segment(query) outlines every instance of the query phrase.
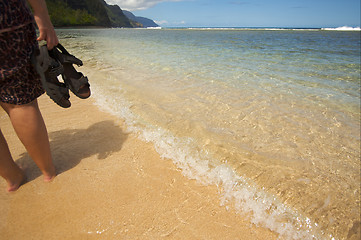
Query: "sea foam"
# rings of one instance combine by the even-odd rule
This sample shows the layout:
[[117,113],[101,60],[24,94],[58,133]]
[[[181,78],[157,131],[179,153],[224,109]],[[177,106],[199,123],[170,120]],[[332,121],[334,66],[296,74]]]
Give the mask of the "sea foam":
[[359,27],[355,27],[341,26],[343,27],[331,28],[323,28],[320,30],[336,31],[361,31],[361,28]]
[[132,104],[128,102],[119,94],[110,97],[94,84],[92,88],[93,95],[96,100],[96,104],[106,111],[124,120],[127,127],[127,130],[137,135],[141,140],[153,143],[156,150],[163,159],[170,159],[182,171],[183,175],[205,185],[217,185],[220,192],[220,203],[227,208],[234,206],[236,211],[245,216],[249,216],[252,223],[258,226],[266,227],[287,239],[333,239],[332,236],[327,236],[319,229],[318,225],[281,202],[277,197],[256,186],[251,180],[236,174],[232,168],[226,163],[218,165],[215,165],[208,153],[197,148],[191,138],[181,138],[173,136],[170,132],[164,129],[147,124],[132,113],[131,108]]

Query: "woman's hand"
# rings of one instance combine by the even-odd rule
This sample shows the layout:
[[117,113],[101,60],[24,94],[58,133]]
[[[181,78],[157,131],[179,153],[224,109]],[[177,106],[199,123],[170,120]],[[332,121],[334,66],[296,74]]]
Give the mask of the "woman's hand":
[[47,43],[47,47],[49,50],[51,49],[59,43],[59,42],[54,29],[51,25],[51,27],[45,27],[41,26],[37,21],[38,28],[39,26],[39,31],[40,33],[38,39],[37,37],[37,41],[45,40]]
[[45,40],[47,43],[47,47],[49,50],[51,49],[59,43],[56,33],[50,19],[45,1],[46,0],[28,0],[34,12],[34,18],[39,29],[40,34],[38,38],[37,39],[38,41]]

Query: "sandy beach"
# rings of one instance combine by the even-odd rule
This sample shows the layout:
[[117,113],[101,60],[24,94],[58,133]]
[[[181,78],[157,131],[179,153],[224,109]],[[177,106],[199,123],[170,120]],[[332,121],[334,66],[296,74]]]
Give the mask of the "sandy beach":
[[220,195],[216,186],[204,186],[186,178],[169,160],[161,158],[151,143],[143,142],[127,131],[123,121],[105,112],[100,111],[92,99],[80,100],[73,96],[71,98],[72,106],[69,110],[60,108],[45,95],[38,99],[48,130],[52,152],[58,175],[52,183],[43,182],[42,176],[18,139],[5,112],[0,110],[0,125],[14,159],[25,169],[28,180],[17,192],[9,194],[5,191],[6,185],[4,180],[0,179],[0,239],[276,239],[278,236],[269,230],[251,224],[247,217],[235,211],[232,207],[220,206]]

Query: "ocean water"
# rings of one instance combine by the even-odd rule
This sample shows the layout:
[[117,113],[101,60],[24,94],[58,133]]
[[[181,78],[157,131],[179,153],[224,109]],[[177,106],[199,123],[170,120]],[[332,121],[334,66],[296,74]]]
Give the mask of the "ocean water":
[[172,160],[185,176],[205,184],[215,184],[219,186],[221,203],[228,208],[250,217],[252,223],[269,228],[287,239],[359,239],[360,233],[360,31],[239,29],[63,29],[57,30],[61,43],[72,53],[83,60],[86,66],[77,69],[89,77],[94,98],[101,108],[125,120],[128,130],[138,135],[141,139],[152,142],[162,157]]

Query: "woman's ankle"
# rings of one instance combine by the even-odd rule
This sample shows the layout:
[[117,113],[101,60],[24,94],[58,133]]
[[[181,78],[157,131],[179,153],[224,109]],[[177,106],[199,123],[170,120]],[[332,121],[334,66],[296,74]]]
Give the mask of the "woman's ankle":
[[45,172],[43,172],[44,180],[46,182],[51,182],[56,176],[56,174],[57,176],[56,171],[54,167],[52,169]]
[[13,176],[11,180],[9,178],[7,181],[8,185],[7,190],[9,192],[13,192],[17,190],[21,185],[25,183],[26,179],[26,177],[23,171],[21,170],[14,176]]

